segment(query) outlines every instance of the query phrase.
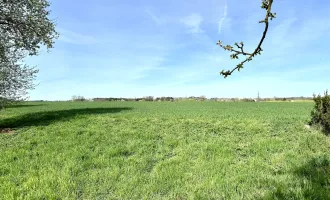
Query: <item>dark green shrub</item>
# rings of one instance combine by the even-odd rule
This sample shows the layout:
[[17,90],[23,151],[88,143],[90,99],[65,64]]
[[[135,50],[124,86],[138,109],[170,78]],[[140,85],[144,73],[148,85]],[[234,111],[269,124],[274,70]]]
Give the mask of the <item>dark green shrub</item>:
[[329,133],[330,131],[330,95],[328,95],[328,91],[326,91],[323,97],[320,95],[316,96],[315,94],[313,99],[315,103],[314,108],[311,113],[312,118],[310,122],[311,125],[318,125],[322,127],[326,133]]
[[249,98],[244,98],[239,101],[243,102],[256,102],[257,100]]

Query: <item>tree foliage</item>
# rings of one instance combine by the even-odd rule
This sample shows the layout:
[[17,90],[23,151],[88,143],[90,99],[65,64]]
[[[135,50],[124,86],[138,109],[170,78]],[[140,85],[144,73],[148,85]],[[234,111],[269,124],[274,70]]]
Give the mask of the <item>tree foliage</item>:
[[311,113],[312,118],[310,124],[313,125],[317,125],[321,126],[326,133],[329,133],[330,131],[330,95],[328,95],[328,91],[326,91],[323,97],[321,95],[315,96],[314,94],[314,101],[315,103],[313,111]]
[[1,93],[0,100],[0,109],[6,105],[7,104],[14,101],[23,100],[22,97],[23,97],[27,94],[27,90],[32,89],[34,88],[33,81],[38,70],[37,70],[26,65],[14,64],[9,64],[5,62],[1,63],[0,74],[0,95]]
[[21,99],[26,94],[26,90],[34,88],[33,81],[38,71],[34,68],[23,64],[23,59],[27,56],[37,55],[42,44],[48,49],[53,48],[54,40],[58,37],[58,33],[55,30],[55,25],[53,21],[49,19],[50,12],[48,8],[50,4],[47,0],[0,0],[0,83],[0,100],[2,101],[1,105],[11,101],[15,101]]
[[79,96],[75,95],[73,95],[72,97],[72,101],[84,101],[87,99],[85,97],[81,96],[77,95]]
[[233,72],[237,70],[240,71],[243,67],[246,62],[250,62],[255,56],[260,55],[263,50],[261,47],[264,40],[266,36],[269,26],[269,20],[271,20],[276,17],[276,13],[272,13],[271,9],[272,9],[273,0],[262,0],[261,8],[266,10],[266,15],[264,19],[260,21],[259,22],[259,23],[263,23],[265,24],[265,28],[262,35],[261,39],[256,48],[252,53],[249,53],[244,50],[244,43],[242,42],[233,44],[236,46],[227,45],[223,45],[222,41],[220,39],[217,43],[220,47],[227,51],[232,52],[231,56],[230,54],[231,59],[239,59],[239,55],[247,56],[246,57],[246,58],[238,64],[237,65],[237,66],[230,70],[223,70],[219,73],[225,78],[231,75],[232,75]]

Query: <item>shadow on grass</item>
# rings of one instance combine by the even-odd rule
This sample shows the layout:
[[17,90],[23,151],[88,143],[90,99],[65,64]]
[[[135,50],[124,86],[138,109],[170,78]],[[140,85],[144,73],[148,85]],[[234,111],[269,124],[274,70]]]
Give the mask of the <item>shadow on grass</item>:
[[[264,198],[265,199],[276,199],[280,200],[289,199],[310,199],[321,200],[330,199],[330,161],[328,157],[324,156],[320,156],[312,159],[306,164],[296,169],[293,173],[297,178],[297,183],[285,184],[281,184],[276,187],[275,191]],[[292,185],[294,187],[288,187]]]
[[322,130],[322,133],[327,136],[330,136],[330,130]]
[[313,124],[310,122],[307,124],[313,129],[317,131],[319,131],[323,133],[324,135],[329,136],[330,136],[330,127],[322,127],[322,125],[318,124]]
[[18,116],[11,118],[0,120],[0,128],[18,128],[30,126],[46,126],[52,123],[59,121],[65,121],[70,119],[78,115],[89,115],[100,114],[117,113],[122,111],[131,110],[132,110],[132,108],[126,107],[118,107],[114,108],[92,108],[74,109],[54,111],[46,111],[26,114]]
[[33,107],[42,106],[46,104],[13,104],[5,106],[5,108],[16,108],[29,107]]

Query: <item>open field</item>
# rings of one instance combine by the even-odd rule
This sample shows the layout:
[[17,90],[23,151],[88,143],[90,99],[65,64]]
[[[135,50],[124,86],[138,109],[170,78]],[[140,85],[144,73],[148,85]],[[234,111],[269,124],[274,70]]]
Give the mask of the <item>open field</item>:
[[57,103],[31,103],[12,107],[0,112],[0,127],[14,129],[8,134],[0,134],[0,199],[218,199],[330,199],[330,138],[315,130],[303,127],[308,122],[313,103],[230,103],[208,102],[59,102]]

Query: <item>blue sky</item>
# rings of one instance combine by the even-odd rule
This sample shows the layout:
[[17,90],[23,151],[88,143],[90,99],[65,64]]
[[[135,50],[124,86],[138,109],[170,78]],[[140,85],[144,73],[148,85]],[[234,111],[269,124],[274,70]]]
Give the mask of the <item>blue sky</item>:
[[225,79],[218,73],[223,69],[229,69],[237,64],[237,60],[230,60],[229,54],[215,44],[220,39],[226,44],[245,41],[246,50],[254,48],[259,40],[264,26],[258,23],[264,16],[264,10],[260,9],[260,0],[243,1],[239,0],[169,0],[165,1],[155,0],[95,0],[91,1],[69,0],[53,0],[50,8],[52,11],[51,18],[55,19],[60,36],[50,53],[43,49],[38,56],[25,59],[28,64],[37,65],[40,70],[36,81],[39,85],[30,94],[30,99],[59,100],[69,99],[74,95],[81,95],[87,98],[102,97],[140,97],[149,95],[154,96],[197,96],[204,95],[208,97],[256,97],[259,90],[261,97],[310,96],[314,93],[321,93],[330,87],[330,2],[325,0],[295,0],[275,0],[273,10],[277,14],[277,18],[273,20],[263,47],[264,53],[247,64],[242,71]]

